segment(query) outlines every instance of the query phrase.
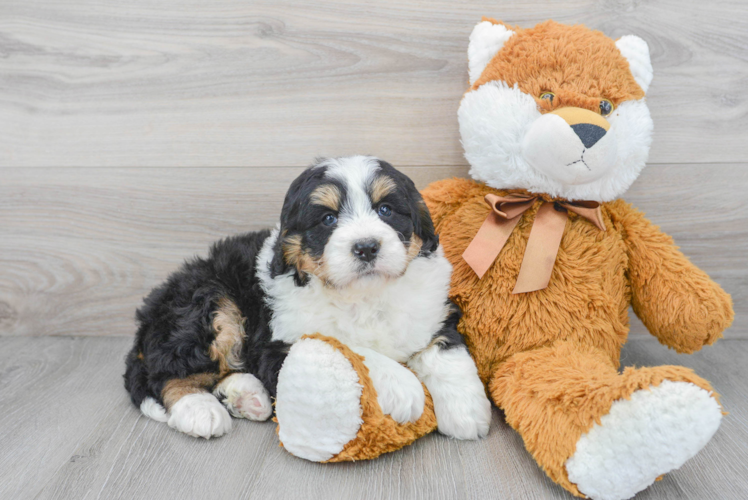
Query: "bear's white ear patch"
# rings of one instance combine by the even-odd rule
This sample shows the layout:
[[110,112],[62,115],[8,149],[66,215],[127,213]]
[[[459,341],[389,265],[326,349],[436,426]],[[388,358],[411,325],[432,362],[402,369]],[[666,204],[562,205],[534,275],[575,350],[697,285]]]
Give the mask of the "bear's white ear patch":
[[470,36],[468,50],[469,78],[471,85],[479,78],[485,68],[498,51],[502,48],[504,43],[515,33],[500,24],[496,24],[486,21],[482,21],[475,26]]
[[616,41],[616,45],[623,56],[627,59],[630,69],[635,80],[646,94],[653,77],[653,68],[651,63],[648,45],[644,40],[634,35],[627,35],[620,38]]

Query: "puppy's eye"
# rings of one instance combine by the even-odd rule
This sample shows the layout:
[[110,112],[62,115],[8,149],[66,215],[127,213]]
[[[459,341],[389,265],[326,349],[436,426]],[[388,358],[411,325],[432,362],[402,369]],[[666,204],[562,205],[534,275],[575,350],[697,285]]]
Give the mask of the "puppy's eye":
[[603,116],[607,116],[613,111],[614,107],[613,103],[606,99],[602,99],[599,105],[600,113]]
[[326,226],[331,226],[335,224],[338,220],[336,216],[334,214],[328,213],[323,218],[322,223]]
[[384,204],[380,206],[378,210],[378,214],[383,217],[387,217],[391,216],[392,212],[391,206]]
[[552,104],[555,96],[556,95],[552,92],[542,92],[539,97],[543,100],[548,100]]

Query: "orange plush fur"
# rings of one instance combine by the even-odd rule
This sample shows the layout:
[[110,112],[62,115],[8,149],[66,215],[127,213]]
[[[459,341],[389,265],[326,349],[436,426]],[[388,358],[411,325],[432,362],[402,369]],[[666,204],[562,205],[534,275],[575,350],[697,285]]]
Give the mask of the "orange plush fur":
[[[522,91],[536,98],[539,106],[546,111],[565,106],[573,106],[597,112],[600,98],[609,99],[616,106],[625,100],[642,98],[644,93],[631,74],[628,63],[613,43],[602,32],[590,30],[583,25],[565,26],[550,20],[530,29],[522,30],[505,24],[508,29],[518,30],[518,36],[511,37],[502,48],[502,57],[493,59],[470,90],[475,90],[486,82],[500,80],[511,86],[517,84]],[[554,91],[555,97],[552,104],[538,97],[545,91]],[[504,24],[489,18],[483,19],[494,24]]]
[[[469,179],[449,179],[432,184],[422,192],[430,211],[446,255],[454,267],[451,296],[464,313],[459,326],[494,402],[505,411],[507,422],[523,436],[526,447],[549,476],[573,494],[583,496],[568,477],[565,465],[581,436],[608,413],[614,401],[629,397],[634,391],[658,385],[664,380],[690,382],[711,392],[711,385],[686,368],[675,366],[619,370],[619,353],[629,331],[628,309],[630,304],[659,342],[688,354],[716,341],[733,320],[730,296],[678,251],[671,239],[648,221],[643,214],[621,200],[601,204],[606,231],[600,231],[587,220],[570,213],[548,288],[529,293],[512,294],[540,200],[524,214],[501,252],[481,280],[461,257],[491,210],[483,198],[490,192],[500,196],[525,190],[499,190]],[[641,98],[643,93],[613,42],[602,34],[581,26],[567,27],[549,21],[531,29],[519,30],[505,43],[500,56],[490,62],[471,90],[490,80],[502,80],[535,97],[542,113],[570,105],[596,111],[602,97],[617,105],[624,100]],[[537,97],[550,89],[557,95],[552,103]]]

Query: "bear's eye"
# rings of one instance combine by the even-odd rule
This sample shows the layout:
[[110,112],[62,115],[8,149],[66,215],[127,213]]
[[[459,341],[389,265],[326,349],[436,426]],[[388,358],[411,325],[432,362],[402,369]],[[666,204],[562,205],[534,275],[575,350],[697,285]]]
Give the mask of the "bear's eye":
[[544,100],[548,100],[552,104],[554,99],[555,95],[553,92],[551,92],[547,91],[540,94],[540,99]]
[[600,114],[603,116],[608,116],[613,111],[614,107],[613,103],[606,99],[602,99],[599,104]]

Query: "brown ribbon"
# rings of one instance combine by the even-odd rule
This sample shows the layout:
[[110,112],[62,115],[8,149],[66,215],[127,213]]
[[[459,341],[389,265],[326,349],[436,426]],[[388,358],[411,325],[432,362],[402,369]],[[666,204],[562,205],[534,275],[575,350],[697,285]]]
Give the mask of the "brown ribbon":
[[[572,202],[564,201],[542,202],[535,217],[513,294],[530,292],[546,288],[549,282],[564,230],[569,210],[591,221],[598,229],[605,231],[599,202],[585,201]],[[524,212],[531,208],[540,197],[513,193],[503,197],[492,194],[485,195],[485,200],[492,209],[476,235],[463,254],[463,258],[481,279],[491,266],[505,244]]]

